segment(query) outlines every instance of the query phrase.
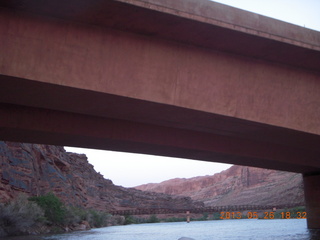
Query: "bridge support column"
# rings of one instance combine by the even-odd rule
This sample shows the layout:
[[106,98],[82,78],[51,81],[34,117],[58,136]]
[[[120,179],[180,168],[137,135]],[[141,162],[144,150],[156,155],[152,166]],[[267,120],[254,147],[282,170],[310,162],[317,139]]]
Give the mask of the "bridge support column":
[[190,211],[188,211],[186,212],[187,218],[187,223],[191,222],[190,221]]
[[307,215],[307,220],[308,228],[311,229],[320,229],[320,173],[316,175],[304,175],[303,180],[304,178],[304,189],[306,205]]

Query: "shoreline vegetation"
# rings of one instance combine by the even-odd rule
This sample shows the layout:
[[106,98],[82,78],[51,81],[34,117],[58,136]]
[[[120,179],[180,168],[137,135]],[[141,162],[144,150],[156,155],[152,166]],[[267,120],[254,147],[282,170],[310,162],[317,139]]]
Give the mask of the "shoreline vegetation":
[[33,235],[62,233],[72,231],[83,230],[87,230],[91,228],[96,228],[114,225],[122,225],[124,222],[124,217],[118,216],[113,216],[105,212],[77,207],[71,206],[67,206],[57,197],[52,192],[45,195],[37,197],[30,197],[30,198],[23,194],[20,195],[15,199],[5,204],[0,204],[0,237],[24,235]]
[[[187,217],[171,217],[163,218],[156,215],[147,216],[113,216],[106,212],[66,205],[57,197],[52,192],[45,195],[37,197],[28,197],[23,194],[10,202],[3,204],[0,203],[0,237],[23,235],[57,234],[74,231],[88,230],[92,228],[97,228],[110,226],[147,223],[172,222],[182,222],[187,221]],[[204,213],[199,215],[191,216],[191,221],[221,220],[228,219],[238,219],[240,212],[234,214],[221,215],[223,213]],[[272,215],[272,219],[283,219],[283,212],[290,213],[291,218],[296,218],[297,212],[304,212],[306,208],[302,206],[295,208],[275,211]],[[256,212],[256,218],[261,219],[265,219],[266,213],[261,211]],[[245,213],[241,213],[241,219],[247,218]]]

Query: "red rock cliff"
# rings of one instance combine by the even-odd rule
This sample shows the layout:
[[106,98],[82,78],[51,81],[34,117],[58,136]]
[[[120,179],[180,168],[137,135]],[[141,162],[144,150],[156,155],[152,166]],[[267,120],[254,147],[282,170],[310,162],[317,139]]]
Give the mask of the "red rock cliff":
[[199,207],[203,203],[196,203],[187,197],[177,197],[164,194],[145,192],[134,189],[129,189],[114,185],[110,180],[104,179],[102,175],[96,172],[91,164],[89,164],[85,155],[66,152],[63,147],[32,144],[27,144],[7,142],[0,142],[0,202],[6,202],[15,197],[22,192],[32,196],[37,196],[52,192],[66,203],[84,207],[105,210],[136,208],[164,208],[168,207],[177,208],[188,208]]
[[303,182],[301,174],[300,174],[248,167],[236,166],[232,167],[220,173],[210,176],[198,177],[187,179],[173,179],[157,184],[147,184],[136,187],[136,189],[147,191],[170,194],[174,195],[189,196],[194,200],[203,201],[206,206],[225,205],[243,205],[248,204],[267,205],[290,204],[304,205]]

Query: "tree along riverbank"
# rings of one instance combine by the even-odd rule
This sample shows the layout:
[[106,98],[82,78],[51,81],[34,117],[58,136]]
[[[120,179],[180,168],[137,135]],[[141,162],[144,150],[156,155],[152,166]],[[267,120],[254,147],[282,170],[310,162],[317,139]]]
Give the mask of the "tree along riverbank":
[[113,216],[105,212],[71,206],[67,206],[60,201],[54,194],[50,193],[43,196],[29,198],[25,195],[21,195],[16,199],[5,204],[0,204],[0,237],[20,235],[34,235],[52,233],[59,233],[71,231],[84,230],[115,225],[120,225],[124,224],[125,218],[120,216]]
[[[169,222],[187,221],[185,217],[180,217],[158,218],[155,214],[144,218],[140,218],[133,216],[113,216],[106,212],[66,205],[57,197],[52,193],[50,193],[45,195],[37,197],[27,197],[27,195],[21,194],[16,199],[4,204],[0,202],[0,237],[12,236],[29,235],[54,234],[66,232],[86,230],[93,228],[98,228],[110,226],[146,223]],[[206,215],[192,220],[206,220]]]

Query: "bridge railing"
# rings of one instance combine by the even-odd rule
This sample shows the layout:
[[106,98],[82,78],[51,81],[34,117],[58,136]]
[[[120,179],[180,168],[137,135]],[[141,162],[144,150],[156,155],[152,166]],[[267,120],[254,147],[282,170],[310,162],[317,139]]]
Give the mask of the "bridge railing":
[[298,206],[298,204],[293,204],[289,205],[238,205],[218,206],[208,207],[189,209],[185,208],[181,209],[159,208],[143,209],[132,209],[116,210],[110,211],[110,214],[115,215],[144,215],[161,214],[184,213],[188,211],[191,213],[210,213],[221,212],[236,211],[259,210],[266,210],[281,209],[290,208]]

